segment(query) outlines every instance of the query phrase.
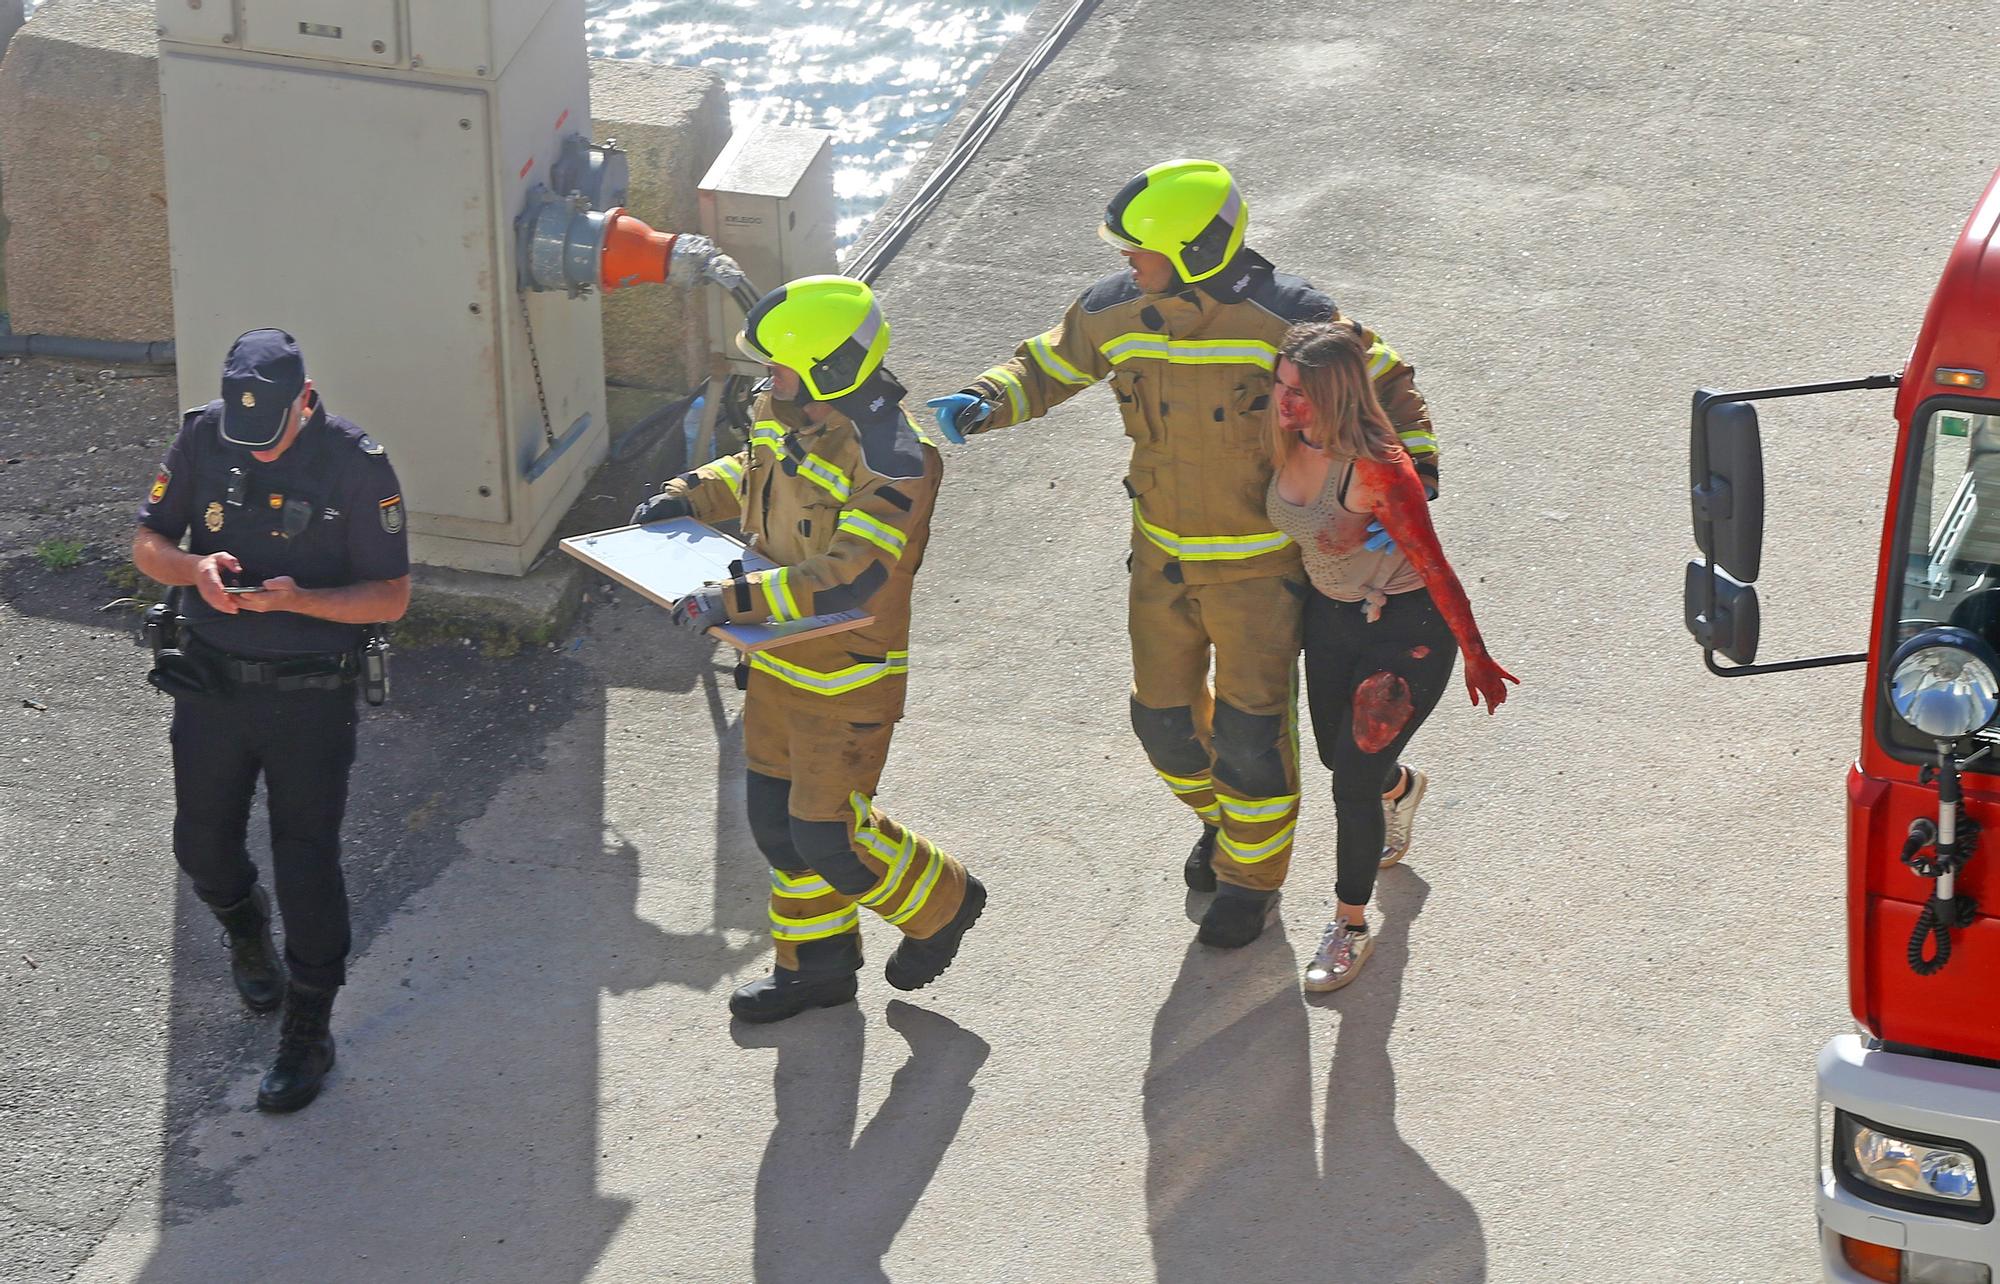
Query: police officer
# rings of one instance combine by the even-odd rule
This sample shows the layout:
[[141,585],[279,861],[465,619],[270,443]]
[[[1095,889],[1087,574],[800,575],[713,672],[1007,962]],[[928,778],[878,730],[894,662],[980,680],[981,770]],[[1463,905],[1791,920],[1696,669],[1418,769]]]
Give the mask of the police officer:
[[767,1022],[855,999],[861,962],[859,908],[867,908],[903,933],[884,970],[887,983],[906,992],[926,985],[947,969],[986,902],[986,890],[959,861],[880,811],[874,797],[908,687],[910,596],[924,552],[943,466],[938,452],[901,406],[905,391],[882,366],[891,333],[865,283],[825,275],[796,280],[762,298],[748,313],[738,345],[771,370],[771,385],[755,402],[750,446],[675,479],[633,515],[637,523],[690,515],[705,522],[737,518],[754,549],[775,564],[682,597],[671,612],[674,623],[699,633],[717,624],[783,622],[858,609],[874,617],[862,627],[783,644],[748,656],[743,717],[749,826],[771,869],[770,917],[777,955],[775,972],[734,992],[730,1011],[743,1021]]
[[[961,391],[929,402],[948,437],[1034,420],[1099,380],[1110,381],[1133,446],[1126,488],[1133,501],[1129,627],[1133,664],[1131,723],[1158,776],[1205,824],[1183,870],[1190,888],[1217,891],[1200,924],[1199,940],[1230,949],[1261,934],[1287,871],[1298,811],[1295,680],[1307,586],[1296,545],[1271,527],[1263,502],[1272,471],[1266,436],[1277,346],[1292,323],[1337,317],[1333,301],[1297,277],[1283,274],[1245,244],[1249,209],[1226,168],[1210,160],[1178,160],[1155,165],[1132,179],[1112,198],[1099,234],[1125,255],[1130,266],[1088,287],[1054,328],[1029,340]],[[1366,332],[1370,376],[1420,475],[1435,492],[1437,443],[1410,368],[1373,332]],[[1390,544],[1377,527],[1376,550]]]
[[[275,1113],[299,1109],[316,1097],[335,1058],[329,1018],[350,945],[349,907],[341,870],[339,837],[356,743],[356,680],[369,625],[402,617],[411,592],[404,507],[394,470],[380,445],[323,406],[291,334],[260,328],[238,337],[222,365],[222,399],[188,412],[140,511],[132,558],[140,572],[179,590],[183,618],[176,664],[156,668],[152,681],[176,697],[170,735],[175,773],[174,857],[228,934],[233,979],[246,1005],[259,1013],[285,1006],[278,1055],[259,1087],[258,1107]],[[244,844],[248,813],[260,773],[269,798],[273,880],[286,934],[282,963],[271,938],[269,902]]]

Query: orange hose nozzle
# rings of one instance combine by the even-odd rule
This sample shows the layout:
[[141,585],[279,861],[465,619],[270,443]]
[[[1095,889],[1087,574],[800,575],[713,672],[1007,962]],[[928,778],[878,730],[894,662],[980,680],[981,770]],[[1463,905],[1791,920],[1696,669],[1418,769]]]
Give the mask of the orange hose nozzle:
[[607,291],[641,283],[661,283],[666,282],[671,252],[677,235],[657,231],[619,206],[607,214],[601,264],[601,286]]

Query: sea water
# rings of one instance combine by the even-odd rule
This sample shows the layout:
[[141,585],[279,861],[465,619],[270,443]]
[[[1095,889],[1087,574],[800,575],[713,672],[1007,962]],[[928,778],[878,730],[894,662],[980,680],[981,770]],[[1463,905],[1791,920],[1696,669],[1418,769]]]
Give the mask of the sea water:
[[752,0],[589,0],[587,29],[593,55],[704,67],[722,77],[730,97],[733,126],[764,122],[826,129],[834,135],[835,194],[839,204],[838,241],[845,250],[895,189],[1009,38],[1023,30],[1035,0],[1000,0],[985,4],[952,3],[947,0],[791,0],[787,3],[757,3]]

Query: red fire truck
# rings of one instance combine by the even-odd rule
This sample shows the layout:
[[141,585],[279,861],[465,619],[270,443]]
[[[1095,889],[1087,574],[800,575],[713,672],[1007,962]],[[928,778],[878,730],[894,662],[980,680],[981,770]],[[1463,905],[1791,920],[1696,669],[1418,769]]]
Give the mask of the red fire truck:
[[[1829,383],[1695,394],[1690,476],[1698,557],[1685,572],[1685,616],[1711,671],[1729,677],[1846,663],[1866,665],[1859,753],[1848,775],[1847,942],[1850,1005],[1859,1030],[1832,1038],[1818,1057],[1818,1222],[1825,1279],[1913,1284],[1991,1284],[2000,1260],[1992,1165],[2000,1159],[2000,203],[1998,173],[1961,232],[1902,372]],[[1895,388],[1895,461],[1882,529],[1873,621],[1865,652],[1760,663],[1757,596],[1764,504],[1757,401]]]

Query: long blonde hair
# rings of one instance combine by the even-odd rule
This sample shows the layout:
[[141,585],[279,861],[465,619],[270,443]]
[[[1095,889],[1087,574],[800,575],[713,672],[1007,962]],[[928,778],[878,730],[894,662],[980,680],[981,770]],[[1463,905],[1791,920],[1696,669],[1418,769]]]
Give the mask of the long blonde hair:
[[1286,332],[1277,356],[1290,361],[1298,371],[1300,385],[1313,408],[1313,420],[1300,435],[1281,427],[1275,394],[1266,434],[1274,467],[1283,467],[1293,450],[1300,448],[1299,437],[1335,457],[1392,461],[1403,453],[1401,442],[1377,396],[1369,370],[1370,346],[1362,326],[1350,319],[1295,324]]

